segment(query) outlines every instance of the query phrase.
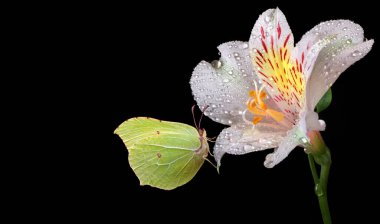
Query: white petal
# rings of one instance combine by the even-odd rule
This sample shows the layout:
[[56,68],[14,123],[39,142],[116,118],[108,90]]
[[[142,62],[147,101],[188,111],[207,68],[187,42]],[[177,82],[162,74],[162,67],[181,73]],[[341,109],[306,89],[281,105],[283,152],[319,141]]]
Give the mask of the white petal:
[[308,131],[324,131],[326,126],[325,122],[322,120],[318,120],[319,116],[316,112],[312,111],[308,111],[305,118],[306,120],[306,126]]
[[214,66],[209,63],[203,61],[197,65],[193,72],[190,82],[194,97],[199,107],[202,108],[208,105],[209,107],[205,114],[215,121],[228,125],[243,122],[241,113],[246,109],[246,102],[249,97],[249,90],[253,89],[253,82],[254,78],[252,72],[252,68],[246,63],[250,63],[248,52],[248,47],[247,43],[235,41],[223,44],[218,47],[221,52],[221,59],[219,63],[215,63]]
[[286,136],[280,144],[278,148],[275,149],[273,153],[268,154],[264,163],[264,166],[268,168],[272,168],[286,158],[293,149],[299,145],[300,145],[304,144],[308,142],[308,138],[307,138],[305,133],[306,133],[303,127],[302,128],[303,124],[299,124],[295,126],[294,126],[287,134]]
[[231,41],[218,46],[218,50],[220,51],[221,55],[221,60],[224,69],[228,71],[234,70],[238,75],[245,77],[250,77],[246,80],[253,79],[257,79],[255,74],[253,70],[251,61],[247,42],[235,41]]
[[351,21],[347,20],[334,20],[330,21],[323,22],[317,25],[305,34],[297,44],[292,55],[295,58],[303,62],[302,65],[303,65],[305,78],[307,80],[313,68],[316,59],[319,53],[325,46],[330,45],[334,45],[338,44],[342,47],[347,47],[351,45],[363,42],[363,30],[360,25],[356,24]]
[[277,147],[282,139],[285,135],[285,131],[271,130],[267,130],[264,128],[257,127],[253,129],[251,125],[245,126],[242,125],[238,126],[233,126],[229,128],[224,129],[220,134],[217,139],[214,148],[214,156],[219,168],[221,164],[221,158],[225,153],[238,155],[267,149]]
[[[263,47],[262,40],[267,45],[268,51],[271,44],[271,36],[273,36],[275,46],[276,45],[282,45],[285,41],[288,35],[290,34],[287,44],[292,49],[294,45],[294,41],[292,33],[285,17],[285,16],[280,9],[276,8],[277,9],[269,9],[260,15],[253,28],[251,34],[249,42],[249,47],[251,51],[256,49],[264,52],[265,50]],[[280,27],[280,29],[277,28]]]
[[372,39],[368,41],[345,48],[339,49],[339,45],[330,45],[328,46],[320,52],[313,69],[312,73],[309,78],[306,89],[307,105],[309,110],[313,110],[321,98],[336,80],[340,75],[345,70],[354,63],[364,57],[371,49],[374,42]]

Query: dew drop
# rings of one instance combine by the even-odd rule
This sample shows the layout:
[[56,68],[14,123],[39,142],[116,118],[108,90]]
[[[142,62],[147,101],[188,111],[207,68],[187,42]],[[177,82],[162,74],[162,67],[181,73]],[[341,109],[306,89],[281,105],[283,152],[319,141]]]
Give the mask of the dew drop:
[[353,58],[354,57],[361,55],[361,52],[357,50],[355,50],[352,54]]
[[228,83],[230,80],[226,78],[224,79],[223,80],[224,83]]
[[347,44],[351,44],[352,42],[352,40],[351,39],[347,39],[346,42]]
[[246,43],[245,42],[242,46],[243,49],[247,49],[248,48],[248,44]]
[[222,65],[221,61],[217,60],[215,60],[211,62],[212,67],[216,68],[217,69],[221,67]]
[[228,120],[228,124],[232,124],[233,122],[230,120]]
[[272,21],[273,19],[273,15],[267,15],[265,18],[265,22],[268,23]]
[[346,27],[345,27],[341,30],[346,31],[349,29]]

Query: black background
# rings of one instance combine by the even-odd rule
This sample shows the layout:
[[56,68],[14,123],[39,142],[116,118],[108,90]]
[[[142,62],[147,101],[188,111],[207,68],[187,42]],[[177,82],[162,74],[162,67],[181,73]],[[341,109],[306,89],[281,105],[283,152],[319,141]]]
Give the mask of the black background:
[[[135,217],[141,222],[152,220],[173,223],[213,221],[220,222],[231,219],[233,223],[322,223],[318,203],[313,191],[313,182],[305,153],[298,147],[291,155],[273,169],[265,169],[263,162],[267,151],[238,156],[225,155],[220,175],[206,162],[194,179],[187,184],[172,191],[165,191],[145,186],[141,187],[128,162],[128,153],[121,140],[113,132],[118,125],[129,118],[137,116],[146,116],[183,123],[192,124],[191,106],[195,103],[192,97],[189,81],[193,69],[201,59],[210,61],[218,58],[217,45],[232,40],[248,40],[252,28],[259,15],[268,8],[279,7],[286,16],[297,42],[304,33],[320,22],[332,19],[348,19],[360,24],[365,29],[365,38],[375,38],[374,48],[366,57],[349,68],[333,86],[333,104],[319,116],[327,122],[327,129],[322,134],[332,153],[333,162],[328,191],[333,222],[361,221],[357,223],[368,223],[377,217],[376,210],[378,200],[377,167],[378,154],[377,137],[378,110],[374,108],[378,101],[378,89],[373,77],[377,76],[378,50],[377,46],[378,30],[375,7],[361,1],[354,5],[343,3],[337,6],[317,1],[307,1],[297,4],[269,2],[265,3],[252,1],[248,4],[234,1],[227,3],[218,2],[211,4],[193,2],[166,4],[161,2],[156,4],[144,3],[133,5],[97,5],[96,10],[88,9],[90,15],[84,18],[82,26],[85,32],[90,27],[91,33],[87,43],[92,43],[89,51],[96,59],[89,69],[97,81],[95,97],[99,111],[109,111],[95,118],[102,120],[95,129],[104,132],[102,139],[106,139],[106,145],[100,144],[101,139],[91,139],[99,145],[88,149],[87,158],[82,160],[84,171],[76,183],[70,187],[74,194],[72,205],[78,205],[77,214],[85,214],[85,219],[115,219],[130,224]],[[211,138],[215,136],[225,127],[205,117],[203,125]]]

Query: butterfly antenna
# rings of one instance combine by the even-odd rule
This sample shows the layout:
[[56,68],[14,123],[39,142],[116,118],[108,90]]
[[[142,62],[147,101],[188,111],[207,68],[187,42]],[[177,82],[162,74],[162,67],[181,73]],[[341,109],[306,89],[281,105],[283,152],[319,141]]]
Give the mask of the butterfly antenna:
[[203,108],[202,112],[198,125],[199,129],[200,128],[201,122],[204,115],[204,113],[209,106],[207,105]]
[[194,113],[195,109],[195,105],[192,106],[192,111],[193,121],[195,126],[197,130],[199,130],[199,126],[198,128],[195,118],[195,114]]

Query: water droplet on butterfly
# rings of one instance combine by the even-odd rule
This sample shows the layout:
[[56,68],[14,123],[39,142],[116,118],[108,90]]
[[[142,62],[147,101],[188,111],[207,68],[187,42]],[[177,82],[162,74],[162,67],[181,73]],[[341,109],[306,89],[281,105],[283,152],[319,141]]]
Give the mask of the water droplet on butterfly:
[[217,69],[221,67],[222,65],[221,61],[217,60],[215,60],[211,62],[212,67],[216,68]]

